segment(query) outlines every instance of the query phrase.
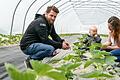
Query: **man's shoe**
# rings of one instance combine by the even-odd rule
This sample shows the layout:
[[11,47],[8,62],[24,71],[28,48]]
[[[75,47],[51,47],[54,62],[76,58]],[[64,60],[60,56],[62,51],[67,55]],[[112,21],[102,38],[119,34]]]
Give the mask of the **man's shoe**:
[[31,63],[30,62],[31,58],[29,57],[24,61],[26,68],[28,68],[33,69]]

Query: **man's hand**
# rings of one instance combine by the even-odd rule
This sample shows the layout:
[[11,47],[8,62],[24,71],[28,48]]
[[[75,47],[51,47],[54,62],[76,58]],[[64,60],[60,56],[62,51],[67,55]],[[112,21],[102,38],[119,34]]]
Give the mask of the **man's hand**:
[[62,49],[66,49],[65,50],[70,48],[70,46],[68,42],[64,41],[63,41],[62,45]]

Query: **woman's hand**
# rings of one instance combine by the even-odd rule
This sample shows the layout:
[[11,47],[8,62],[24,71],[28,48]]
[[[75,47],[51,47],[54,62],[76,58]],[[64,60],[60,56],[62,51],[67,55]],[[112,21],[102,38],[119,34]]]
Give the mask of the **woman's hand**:
[[106,47],[109,49],[116,49],[120,48],[120,47],[117,46],[117,45],[114,45]]
[[108,42],[103,43],[101,48],[104,49],[108,48],[108,46],[111,46],[111,42],[106,41]]

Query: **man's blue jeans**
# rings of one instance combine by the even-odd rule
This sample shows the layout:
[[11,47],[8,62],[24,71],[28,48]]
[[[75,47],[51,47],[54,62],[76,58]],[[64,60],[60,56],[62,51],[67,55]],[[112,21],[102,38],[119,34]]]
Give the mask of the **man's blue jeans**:
[[22,51],[27,55],[30,55],[30,58],[36,60],[42,60],[43,58],[53,56],[53,53],[55,49],[53,46],[41,43],[34,43],[32,44],[26,49]]
[[117,57],[116,61],[119,62],[120,62],[120,49],[116,49],[111,51],[110,51],[112,56],[113,56]]

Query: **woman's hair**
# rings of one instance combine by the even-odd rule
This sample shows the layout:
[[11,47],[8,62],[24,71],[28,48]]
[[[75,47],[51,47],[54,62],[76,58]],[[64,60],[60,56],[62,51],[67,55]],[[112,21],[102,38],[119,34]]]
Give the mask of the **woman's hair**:
[[46,12],[48,13],[52,10],[57,13],[59,13],[58,7],[57,9],[56,7],[52,5],[53,6],[48,6]]
[[115,16],[111,16],[108,20],[108,22],[111,26],[112,30],[114,31],[113,36],[114,40],[116,43],[120,43],[119,39],[120,31],[120,19]]

